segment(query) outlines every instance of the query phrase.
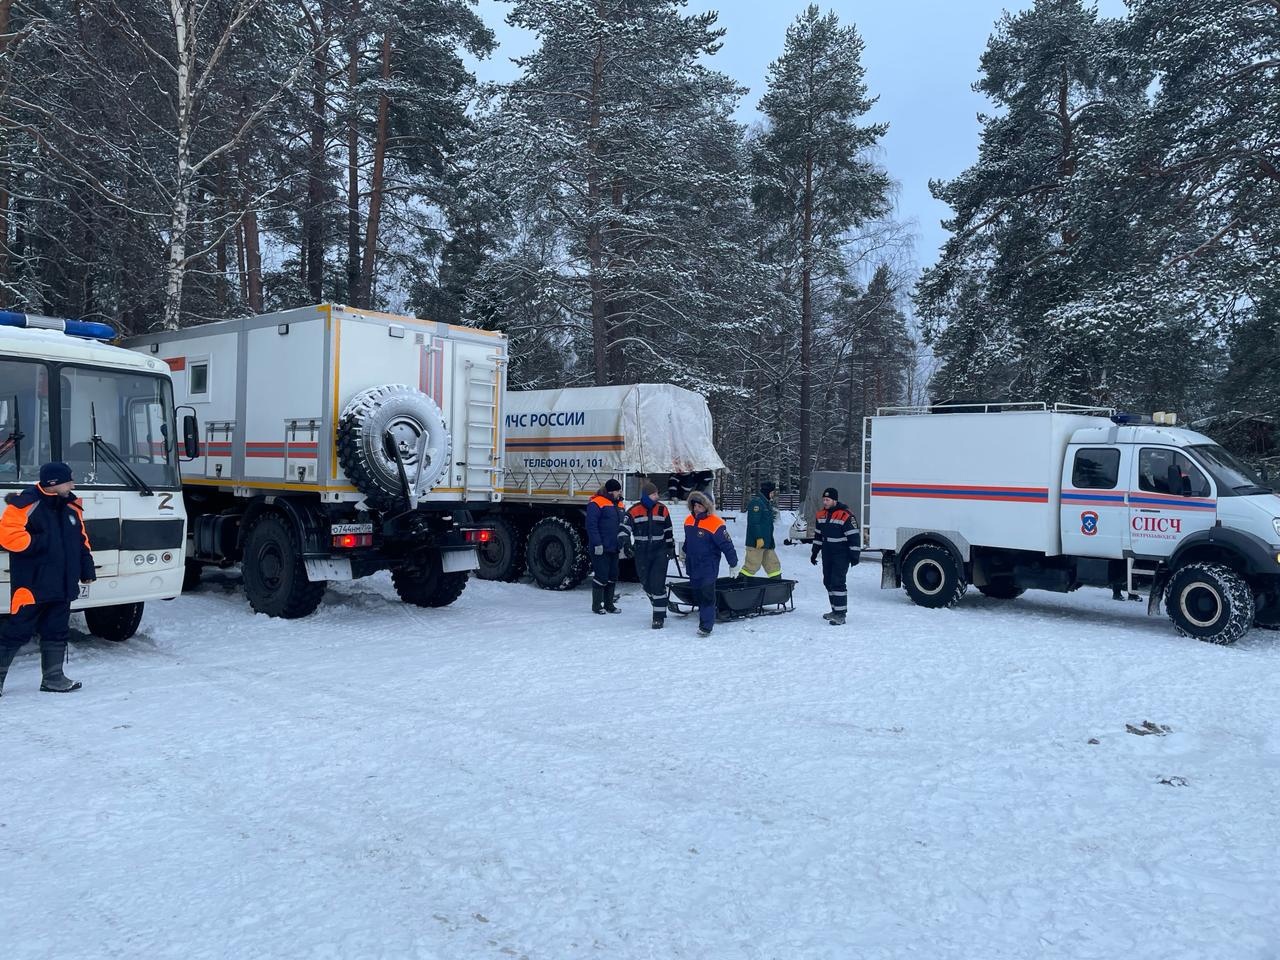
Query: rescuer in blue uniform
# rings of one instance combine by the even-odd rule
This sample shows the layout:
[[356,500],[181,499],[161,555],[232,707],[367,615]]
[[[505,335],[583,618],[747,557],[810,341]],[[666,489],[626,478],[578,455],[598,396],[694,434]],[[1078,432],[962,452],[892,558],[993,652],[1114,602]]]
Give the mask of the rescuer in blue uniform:
[[683,552],[692,590],[699,609],[699,637],[705,637],[711,634],[716,618],[716,584],[722,556],[727,560],[730,568],[737,567],[738,558],[733,544],[722,519],[713,513],[713,503],[708,495],[694,491],[688,498],[689,516],[685,519]]
[[0,518],[0,547],[9,552],[11,593],[8,619],[0,636],[0,693],[8,670],[19,648],[38,632],[40,636],[42,679],[40,690],[47,692],[72,692],[82,685],[67,678],[63,670],[69,632],[70,605],[79,595],[79,584],[95,580],[95,568],[80,502],[73,492],[75,485],[70,467],[61,461],[42,465],[38,484],[6,497],[6,506]]
[[666,581],[669,561],[675,556],[674,541],[670,513],[660,500],[658,487],[651,481],[643,486],[641,500],[628,509],[624,517],[624,535],[632,544],[638,578],[651,602],[653,630],[664,627],[667,604]]
[[823,581],[829,595],[831,611],[822,617],[831,625],[836,626],[845,624],[847,613],[847,575],[849,567],[860,561],[860,532],[847,506],[840,501],[837,488],[829,487],[823,491],[821,509],[816,513],[815,532],[811,555],[811,563],[816,565],[821,554],[823,566]]
[[586,510],[586,524],[592,569],[592,612],[598,614],[621,612],[615,601],[619,564],[620,539],[622,534],[623,510],[620,503],[621,483],[611,477],[589,501]]

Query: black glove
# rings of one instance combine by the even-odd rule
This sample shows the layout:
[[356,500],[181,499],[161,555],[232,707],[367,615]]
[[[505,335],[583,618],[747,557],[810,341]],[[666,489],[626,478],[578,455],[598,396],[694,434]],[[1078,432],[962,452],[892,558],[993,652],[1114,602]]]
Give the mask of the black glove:
[[817,565],[820,551],[820,548],[814,547],[811,553],[810,561],[811,565]]

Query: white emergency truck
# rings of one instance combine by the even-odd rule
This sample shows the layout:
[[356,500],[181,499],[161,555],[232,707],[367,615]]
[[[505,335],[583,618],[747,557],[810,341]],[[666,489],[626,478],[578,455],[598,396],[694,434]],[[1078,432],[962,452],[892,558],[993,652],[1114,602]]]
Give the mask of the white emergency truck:
[[446,606],[461,594],[489,530],[471,525],[471,512],[501,500],[502,407],[508,346],[502,334],[335,305],[324,304],[133,338],[128,346],[171,368],[180,400],[196,410],[201,431],[200,456],[183,469],[183,490],[193,531],[188,545],[189,584],[205,565],[240,565],[246,594],[255,611],[285,618],[305,617],[319,605],[328,580],[352,580],[389,567],[400,599],[423,607]]
[[669,384],[635,384],[614,386],[507,392],[505,403],[505,471],[502,500],[483,515],[493,530],[492,539],[481,550],[480,576],[488,579],[514,581],[527,569],[536,584],[549,589],[568,589],[582,582],[589,570],[585,524],[585,503],[611,477],[623,482],[623,500],[629,504],[639,499],[641,484],[650,479],[664,491],[671,484],[705,483],[724,465],[713,445],[711,417],[705,399],[698,393]]
[[1254,626],[1280,627],[1280,498],[1228,452],[1204,435],[1177,426],[1174,414],[1134,417],[1097,409],[1025,405],[884,409],[865,423],[864,460],[870,472],[870,522],[863,521],[866,548],[883,552],[882,586],[904,586],[913,602],[931,608],[956,604],[971,583],[988,598],[1013,599],[1029,588],[1068,592],[1083,586],[1108,587],[1125,593],[1146,592],[1150,614],[1162,604],[1180,633],[1213,643],[1232,643]]
[[[110,325],[0,311],[0,497],[36,483],[41,463],[60,460],[72,466],[98,579],[84,586],[72,608],[83,611],[91,633],[112,641],[128,640],[138,628],[146,601],[177,597],[182,587],[186,518],[179,480],[179,445],[169,368],[162,362],[108,344],[116,335]],[[0,550],[0,578],[4,597],[9,595],[9,554]],[[195,455],[195,419],[185,417],[183,443]]]

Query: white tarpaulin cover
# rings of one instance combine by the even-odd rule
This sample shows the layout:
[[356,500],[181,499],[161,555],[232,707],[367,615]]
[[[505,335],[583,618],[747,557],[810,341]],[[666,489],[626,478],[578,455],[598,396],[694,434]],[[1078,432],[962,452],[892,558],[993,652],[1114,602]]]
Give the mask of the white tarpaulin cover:
[[607,475],[631,473],[678,473],[722,469],[724,465],[712,443],[712,421],[705,399],[696,392],[668,384],[637,384],[602,387],[508,392],[505,397],[506,429],[506,468],[509,474],[556,472],[573,473],[589,472]]

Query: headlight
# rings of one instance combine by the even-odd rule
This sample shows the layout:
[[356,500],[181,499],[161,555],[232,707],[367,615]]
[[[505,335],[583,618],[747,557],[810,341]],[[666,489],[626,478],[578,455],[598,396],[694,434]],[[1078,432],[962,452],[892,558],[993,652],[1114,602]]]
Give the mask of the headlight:
[[1273,518],[1273,526],[1278,536],[1280,536],[1280,518]]

